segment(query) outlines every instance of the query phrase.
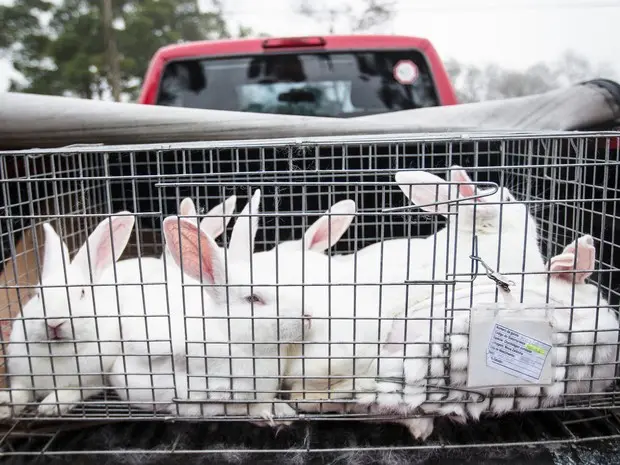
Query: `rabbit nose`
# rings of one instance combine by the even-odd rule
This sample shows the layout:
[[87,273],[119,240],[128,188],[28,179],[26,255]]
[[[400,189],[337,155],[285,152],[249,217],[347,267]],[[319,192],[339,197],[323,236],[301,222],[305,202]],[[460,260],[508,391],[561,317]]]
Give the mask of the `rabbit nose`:
[[60,335],[60,331],[61,327],[64,323],[64,321],[59,323],[53,322],[48,321],[47,326],[48,337],[53,340],[57,339],[61,339]]

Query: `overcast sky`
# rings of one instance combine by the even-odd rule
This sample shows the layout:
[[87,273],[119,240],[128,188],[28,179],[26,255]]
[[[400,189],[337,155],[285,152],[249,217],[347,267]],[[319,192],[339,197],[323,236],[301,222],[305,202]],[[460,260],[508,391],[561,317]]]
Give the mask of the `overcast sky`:
[[[508,67],[522,68],[539,61],[552,61],[566,50],[571,49],[590,58],[595,63],[606,62],[614,65],[617,75],[620,75],[620,63],[616,64],[620,49],[620,0],[396,0],[398,13],[394,21],[380,32],[425,37],[432,41],[442,58],[456,58],[461,61],[479,64],[493,62]],[[296,0],[270,0],[261,4],[256,0],[226,0],[228,17],[231,22],[248,26],[273,36],[327,33],[327,24],[313,21],[298,15],[291,9]],[[5,90],[11,68],[7,62],[0,62],[0,90]],[[312,0],[317,5],[330,4],[333,0]],[[345,33],[346,24],[340,23],[337,32]],[[351,5],[361,5],[359,0],[348,0]]]

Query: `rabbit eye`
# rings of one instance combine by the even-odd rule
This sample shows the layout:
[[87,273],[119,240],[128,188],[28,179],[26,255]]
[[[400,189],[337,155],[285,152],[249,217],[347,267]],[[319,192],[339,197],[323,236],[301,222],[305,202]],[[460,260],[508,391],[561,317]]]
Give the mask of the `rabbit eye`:
[[251,303],[264,304],[263,300],[258,296],[255,294],[253,294],[244,298],[249,303]]

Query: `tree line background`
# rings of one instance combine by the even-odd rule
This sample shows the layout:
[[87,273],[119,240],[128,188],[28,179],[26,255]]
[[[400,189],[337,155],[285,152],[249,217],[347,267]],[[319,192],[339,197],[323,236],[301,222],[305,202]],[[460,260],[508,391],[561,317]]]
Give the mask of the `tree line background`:
[[[254,31],[242,26],[232,30],[227,20],[225,0],[211,0],[206,8],[200,8],[197,0],[32,0],[15,0],[9,5],[0,5],[0,57],[8,59],[21,77],[11,81],[9,90],[43,94],[75,96],[90,99],[106,98],[135,100],[151,57],[161,46],[188,41],[253,36],[268,36],[268,31]],[[474,65],[447,58],[445,65],[461,102],[468,102],[531,95],[596,77],[615,78],[615,73],[608,64],[594,65],[586,58],[569,50],[553,63],[537,63],[524,70],[505,69],[495,64]],[[318,33],[348,33],[381,32],[395,15],[395,2],[388,0],[365,0],[354,8],[349,1],[291,0],[291,7],[303,18],[316,20]]]

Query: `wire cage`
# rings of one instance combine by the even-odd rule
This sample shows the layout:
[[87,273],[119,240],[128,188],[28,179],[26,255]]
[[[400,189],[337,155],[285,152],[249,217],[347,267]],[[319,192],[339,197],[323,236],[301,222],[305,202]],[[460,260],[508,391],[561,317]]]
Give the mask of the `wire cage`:
[[[529,417],[534,433],[525,441],[574,440],[578,435],[618,437],[618,323],[616,311],[620,295],[618,230],[619,135],[614,133],[580,134],[558,133],[365,137],[74,148],[0,153],[2,203],[0,302],[2,356],[6,370],[0,408],[6,430],[2,442],[6,456],[26,454],[13,442],[24,437],[23,425],[78,422],[143,420],[232,421],[264,426],[318,425],[327,420],[351,420],[372,426],[400,424],[419,442],[394,444],[404,449],[447,446],[441,428],[433,434],[434,420],[470,424],[494,415],[555,411],[555,434]],[[458,446],[502,442],[491,433],[450,440]],[[570,422],[604,421],[604,428],[571,432]],[[301,448],[322,450],[314,441]]]

